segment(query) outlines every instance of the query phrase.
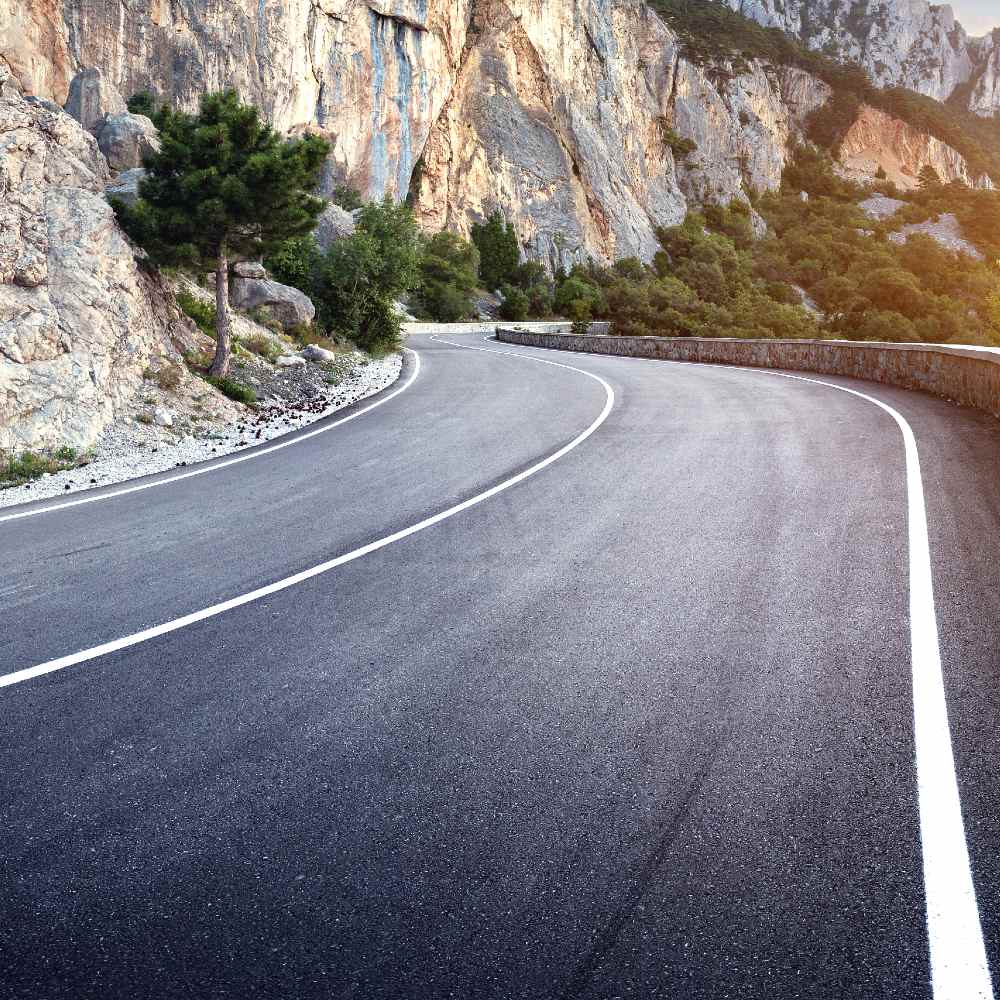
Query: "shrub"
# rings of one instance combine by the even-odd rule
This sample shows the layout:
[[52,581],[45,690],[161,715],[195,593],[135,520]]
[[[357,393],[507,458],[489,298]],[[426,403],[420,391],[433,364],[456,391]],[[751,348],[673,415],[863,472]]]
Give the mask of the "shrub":
[[438,322],[454,322],[467,318],[472,312],[472,303],[479,267],[479,252],[473,244],[454,233],[442,231],[425,240],[420,265],[420,274],[413,301],[414,307],[425,316]]
[[282,352],[275,342],[269,337],[264,334],[254,334],[244,340],[243,345],[248,350],[254,354],[268,361],[273,363]]
[[68,446],[62,446],[49,452],[40,452],[26,451],[17,456],[10,454],[0,462],[0,483],[4,486],[17,486],[45,475],[77,467],[82,461],[76,449]]
[[362,207],[365,203],[360,193],[354,188],[346,184],[340,184],[335,187],[331,196],[330,200],[347,211],[353,211]]
[[486,288],[493,291],[510,282],[520,262],[520,249],[515,230],[512,224],[507,222],[500,211],[494,211],[484,223],[472,225],[472,240],[479,252],[480,258],[479,275]]
[[180,366],[176,365],[164,365],[155,370],[149,369],[144,373],[144,378],[155,383],[163,390],[173,390],[179,387],[181,383],[182,373]]
[[240,403],[249,404],[256,402],[256,395],[254,391],[229,377],[206,376],[206,380],[229,398]]
[[186,291],[181,290],[176,297],[178,306],[188,317],[192,319],[202,332],[214,339],[216,318],[216,309],[214,304],[200,299]]
[[319,322],[326,328],[347,337],[369,352],[383,353],[398,350],[401,339],[401,322],[394,301],[419,283],[421,257],[421,238],[410,208],[387,199],[380,204],[367,204],[359,213],[356,230],[352,235],[333,243],[317,267],[312,292]]
[[520,321],[527,318],[529,310],[529,299],[525,292],[508,284],[503,286],[501,290],[503,298],[499,308],[499,314],[502,319],[510,321]]

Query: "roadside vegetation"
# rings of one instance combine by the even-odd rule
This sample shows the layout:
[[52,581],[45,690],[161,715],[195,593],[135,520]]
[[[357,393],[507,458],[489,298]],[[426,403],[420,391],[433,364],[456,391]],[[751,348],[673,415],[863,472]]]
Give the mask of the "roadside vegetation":
[[138,200],[132,205],[113,199],[112,204],[123,230],[144,249],[153,265],[176,267],[197,275],[214,270],[216,283],[216,307],[214,321],[215,352],[209,372],[216,378],[227,376],[232,347],[228,296],[230,260],[258,259],[290,238],[310,233],[325,203],[312,195],[329,148],[327,143],[313,135],[287,142],[263,122],[256,107],[241,103],[234,91],[204,95],[197,115],[162,107],[155,111],[149,95],[135,95],[131,105],[152,110],[160,133],[161,151],[145,159],[147,174],[140,183]]
[[19,486],[47,475],[75,468],[87,464],[89,458],[71,447],[65,446],[48,451],[26,451],[18,455],[8,454],[0,458],[0,489]]

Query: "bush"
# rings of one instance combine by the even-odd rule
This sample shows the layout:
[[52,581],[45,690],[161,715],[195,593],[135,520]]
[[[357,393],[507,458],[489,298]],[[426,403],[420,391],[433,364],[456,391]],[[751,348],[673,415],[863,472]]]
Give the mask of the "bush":
[[479,267],[479,253],[475,246],[454,233],[443,231],[433,235],[424,242],[420,266],[420,276],[412,303],[419,313],[437,322],[454,322],[467,318],[473,311],[473,299]]
[[244,340],[243,345],[248,351],[273,363],[282,352],[272,339],[264,334],[254,334]]
[[365,204],[364,200],[359,192],[351,186],[344,184],[340,184],[335,187],[330,200],[347,211],[353,211],[360,208]]
[[485,287],[491,291],[499,289],[503,284],[510,284],[520,261],[520,249],[515,230],[512,224],[506,222],[502,213],[496,210],[485,223],[472,225],[472,240],[479,252],[480,258],[479,276]]
[[229,398],[240,403],[249,404],[256,402],[256,395],[254,391],[229,377],[205,376],[206,380]]
[[200,330],[208,336],[214,339],[215,335],[216,309],[214,304],[204,301],[185,291],[179,291],[176,297],[178,306],[187,316],[193,320]]
[[83,462],[75,448],[63,446],[48,452],[37,452],[27,451],[17,456],[10,454],[0,463],[0,486],[7,487],[22,485],[44,475],[75,468]]
[[180,386],[182,375],[182,371],[179,365],[164,365],[155,370],[149,369],[144,373],[144,378],[155,383],[163,390],[174,390]]
[[387,198],[384,202],[367,204],[359,214],[354,234],[332,244],[317,266],[311,291],[319,322],[328,330],[347,337],[369,352],[384,353],[397,350],[401,343],[401,322],[393,302],[419,284],[422,250],[421,238],[410,208]]
[[520,321],[527,318],[529,310],[529,299],[526,293],[519,288],[508,285],[503,286],[501,290],[503,298],[499,308],[499,314],[502,319],[510,321]]

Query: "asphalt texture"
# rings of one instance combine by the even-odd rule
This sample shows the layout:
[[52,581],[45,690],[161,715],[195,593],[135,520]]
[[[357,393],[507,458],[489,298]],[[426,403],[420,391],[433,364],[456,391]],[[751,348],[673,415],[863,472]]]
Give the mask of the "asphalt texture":
[[[342,427],[256,460],[134,494],[0,524],[0,663],[3,674],[117,638],[255,589],[399,530],[510,478],[572,441],[601,412],[606,393],[594,380],[529,358],[572,364],[605,378],[617,395],[610,417],[588,440],[539,473],[454,517],[295,587],[133,647],[0,690],[0,998],[677,998],[930,998],[910,687],[905,460],[898,428],[880,408],[822,386],[722,368],[559,354],[456,337],[475,351],[416,336],[420,375],[405,393]],[[827,379],[874,395],[898,409],[913,426],[923,462],[943,661],[967,835],[991,967],[1000,970],[1000,559],[1000,423],[939,399],[849,380]]]

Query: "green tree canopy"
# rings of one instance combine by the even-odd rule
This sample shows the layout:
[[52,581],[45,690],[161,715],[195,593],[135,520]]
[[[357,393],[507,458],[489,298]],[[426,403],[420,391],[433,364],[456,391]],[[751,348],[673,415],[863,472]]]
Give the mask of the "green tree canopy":
[[503,285],[511,282],[520,261],[520,249],[515,230],[512,224],[507,222],[500,211],[495,211],[484,224],[477,223],[472,226],[471,239],[480,253],[480,277],[487,290],[494,291]]
[[422,312],[437,322],[454,322],[467,318],[472,311],[472,295],[477,285],[479,265],[479,253],[474,245],[454,233],[445,230],[435,234],[425,241],[420,267],[420,281],[415,303]]
[[216,353],[210,373],[223,377],[228,371],[230,352],[230,321],[228,301],[229,261],[262,258],[290,238],[309,234],[324,203],[312,195],[329,148],[326,142],[312,135],[289,143],[261,121],[257,108],[241,103],[234,90],[203,96],[197,115],[163,108],[159,114],[161,150],[146,161],[147,175],[139,185],[139,199],[131,207],[118,200],[112,203],[123,228],[147,253],[154,264],[174,266],[195,272],[216,271]]

